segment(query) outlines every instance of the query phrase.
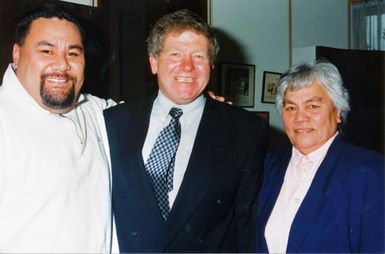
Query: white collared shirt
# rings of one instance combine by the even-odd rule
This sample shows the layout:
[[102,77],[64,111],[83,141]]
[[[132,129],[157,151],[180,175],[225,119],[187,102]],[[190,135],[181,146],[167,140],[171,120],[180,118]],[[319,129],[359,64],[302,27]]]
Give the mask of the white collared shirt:
[[175,160],[173,183],[173,189],[169,194],[170,207],[172,207],[182,182],[189,160],[194,143],[196,135],[203,112],[205,101],[204,95],[202,95],[189,104],[183,105],[177,105],[171,101],[159,91],[158,95],[153,104],[148,131],[142,151],[143,161],[146,163],[157,138],[159,134],[164,127],[167,126],[171,119],[169,112],[172,107],[182,108],[183,114],[180,118],[181,128],[181,137]]
[[308,155],[304,155],[295,148],[292,148],[292,156],[285,174],[284,181],[274,207],[265,228],[265,237],[268,247],[269,253],[285,253],[287,248],[289,234],[292,223],[297,212],[308,191],[316,173],[326,154],[331,144],[337,135],[338,132],[320,147]]
[[40,107],[25,90],[18,80],[10,64],[5,73],[0,91],[0,253],[16,252],[21,253],[109,253],[111,246],[111,180],[109,168],[109,150],[102,109],[114,105],[114,101],[106,101],[90,95],[81,95],[74,109],[63,115],[54,114]]

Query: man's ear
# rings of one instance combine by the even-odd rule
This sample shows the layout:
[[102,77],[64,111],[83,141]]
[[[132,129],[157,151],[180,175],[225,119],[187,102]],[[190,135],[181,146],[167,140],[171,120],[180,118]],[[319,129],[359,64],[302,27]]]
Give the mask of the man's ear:
[[19,62],[20,56],[20,47],[19,45],[15,43],[13,46],[13,50],[12,54],[13,60],[14,68],[17,69],[17,66]]
[[156,57],[151,53],[149,55],[149,60],[152,74],[156,74],[157,73],[158,65]]

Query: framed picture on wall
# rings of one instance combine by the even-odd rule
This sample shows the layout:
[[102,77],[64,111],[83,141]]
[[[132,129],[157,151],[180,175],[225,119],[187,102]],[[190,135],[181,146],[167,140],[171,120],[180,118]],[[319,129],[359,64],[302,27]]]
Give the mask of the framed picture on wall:
[[230,63],[221,63],[221,87],[220,91],[222,96],[224,96],[227,100],[232,101],[234,105],[245,107],[254,107],[255,87],[255,65],[248,64]]
[[279,79],[281,75],[281,73],[266,71],[264,71],[263,78],[262,98],[261,102],[266,103],[275,103],[275,100],[277,92],[277,84]]

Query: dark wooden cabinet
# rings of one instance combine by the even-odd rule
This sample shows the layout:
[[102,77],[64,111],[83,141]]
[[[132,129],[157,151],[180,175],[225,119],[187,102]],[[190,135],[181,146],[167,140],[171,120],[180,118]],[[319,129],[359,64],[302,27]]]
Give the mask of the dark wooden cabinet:
[[54,2],[67,8],[73,12],[78,16],[80,20],[84,25],[88,35],[88,42],[86,48],[86,79],[83,87],[83,91],[90,92],[102,97],[108,97],[110,94],[110,71],[109,67],[110,37],[113,35],[109,35],[109,21],[108,23],[109,12],[102,8],[98,8],[86,6],[59,1],[33,0],[2,0],[0,6],[0,17],[2,21],[0,24],[1,37],[0,38],[0,50],[1,54],[0,61],[0,71],[2,76],[7,66],[12,60],[12,48],[14,41],[14,32],[16,24],[20,17],[29,12],[35,8],[48,2]]
[[317,59],[326,59],[336,65],[340,72],[345,86],[349,90],[351,111],[348,114],[347,120],[343,129],[343,133],[346,139],[352,143],[374,150],[384,154],[385,153],[384,140],[385,136],[384,129],[385,110],[384,106],[385,70],[385,51],[354,50],[323,47],[318,46],[316,50]]
[[87,47],[86,80],[82,90],[102,97],[120,100],[147,95],[156,88],[155,80],[150,72],[145,41],[150,28],[158,18],[167,13],[178,9],[187,8],[207,19],[207,0],[196,0],[192,1],[174,0],[101,0],[98,8],[52,0],[1,0],[0,5],[0,71],[2,75],[8,63],[12,61],[12,48],[15,25],[21,15],[41,4],[48,2],[54,2],[64,6],[74,12],[84,23],[89,35],[89,43]]
[[192,1],[178,0],[132,0],[128,1],[108,0],[108,7],[110,14],[111,29],[116,36],[113,39],[110,55],[118,57],[112,63],[112,77],[114,87],[112,97],[121,100],[143,96],[152,93],[157,87],[155,79],[151,73],[148,61],[146,45],[146,39],[150,29],[157,19],[167,13],[180,9],[187,8],[199,14],[207,20],[207,0]]

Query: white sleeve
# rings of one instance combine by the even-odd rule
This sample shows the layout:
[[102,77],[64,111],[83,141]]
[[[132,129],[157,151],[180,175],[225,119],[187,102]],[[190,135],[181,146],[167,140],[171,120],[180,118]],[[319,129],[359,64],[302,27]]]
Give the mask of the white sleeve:
[[91,95],[92,94],[84,94],[84,96],[88,99],[86,100],[92,101],[97,104],[99,108],[103,110],[111,107],[117,105],[117,104],[114,100],[110,99],[106,99]]
[[103,109],[106,109],[116,105],[117,104],[114,100],[110,99],[104,100],[106,99],[101,99],[105,101]]
[[5,152],[4,138],[2,123],[0,120],[0,208],[3,198],[4,191],[6,176],[6,171]]

